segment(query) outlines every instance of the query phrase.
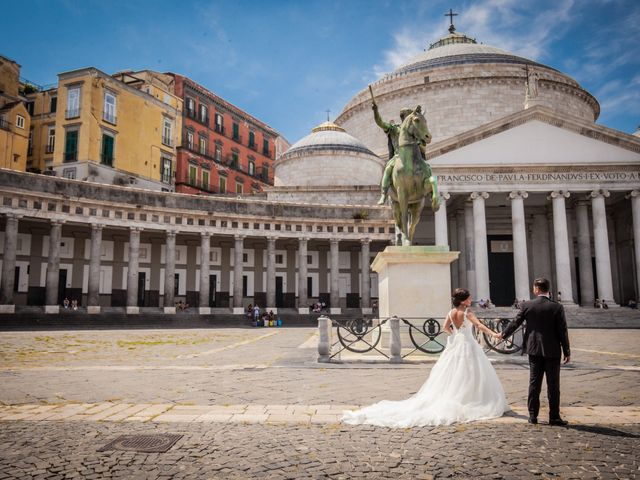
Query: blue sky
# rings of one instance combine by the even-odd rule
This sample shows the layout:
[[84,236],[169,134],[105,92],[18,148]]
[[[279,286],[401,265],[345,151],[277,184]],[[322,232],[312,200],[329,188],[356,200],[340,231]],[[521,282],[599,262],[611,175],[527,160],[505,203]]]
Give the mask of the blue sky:
[[476,1],[292,0],[231,1],[181,0],[128,1],[114,0],[31,0],[26,8],[20,1],[2,1],[5,20],[0,31],[0,53],[22,64],[22,76],[38,84],[56,83],[57,73],[91,65],[109,73],[126,69],[151,69],[183,73],[280,131],[292,144],[326,118],[326,109],[334,119],[349,99],[371,82],[405,62],[447,32],[448,20],[443,15],[450,7],[460,14],[454,19],[457,29],[483,42],[541,62],[569,74],[598,99],[602,110],[598,123],[633,134],[640,122],[640,3],[635,0],[483,0]]

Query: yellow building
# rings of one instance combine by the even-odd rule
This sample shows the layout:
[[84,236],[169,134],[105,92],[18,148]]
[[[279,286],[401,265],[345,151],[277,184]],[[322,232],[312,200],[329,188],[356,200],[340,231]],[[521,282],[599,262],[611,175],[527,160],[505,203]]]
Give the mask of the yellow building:
[[26,104],[27,109],[31,116],[31,127],[30,131],[28,155],[26,165],[27,171],[40,173],[53,167],[53,158],[55,143],[57,104],[57,87],[31,93],[25,95],[27,99]]
[[59,74],[59,82],[57,92],[57,111],[55,117],[55,144],[53,156],[53,170],[60,176],[124,185],[135,185],[145,188],[172,190],[177,146],[181,130],[182,100],[145,79],[125,74],[108,75],[94,68],[86,68]]
[[28,149],[30,125],[30,117],[20,95],[20,65],[8,58],[0,56],[0,168],[5,168],[24,171],[26,167]]

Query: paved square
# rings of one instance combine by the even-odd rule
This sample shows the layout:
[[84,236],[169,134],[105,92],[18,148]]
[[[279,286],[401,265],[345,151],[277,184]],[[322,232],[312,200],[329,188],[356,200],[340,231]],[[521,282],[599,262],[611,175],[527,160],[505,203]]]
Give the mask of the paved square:
[[[384,399],[403,399],[418,390],[436,358],[422,356],[402,366],[371,362],[316,363],[316,329],[307,328],[265,329],[230,328],[199,330],[0,332],[0,478],[473,478],[637,478],[639,471],[637,451],[640,444],[640,330],[571,330],[573,362],[562,371],[562,413],[571,423],[570,428],[528,425],[525,420],[528,368],[525,356],[490,354],[513,410],[509,415],[491,422],[401,430],[340,425],[339,418],[344,409]],[[121,435],[159,433],[185,435],[165,454],[98,450]]]

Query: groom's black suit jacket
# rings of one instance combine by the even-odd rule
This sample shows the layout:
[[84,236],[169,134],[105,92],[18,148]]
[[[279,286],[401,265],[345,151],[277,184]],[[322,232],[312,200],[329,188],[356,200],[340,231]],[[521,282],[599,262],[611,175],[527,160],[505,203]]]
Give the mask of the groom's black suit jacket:
[[526,320],[526,325],[523,337],[523,352],[531,355],[552,358],[561,358],[561,349],[565,357],[570,356],[570,349],[568,333],[564,310],[563,306],[551,300],[545,296],[539,296],[535,299],[525,302],[515,319],[503,330],[503,337],[507,338]]

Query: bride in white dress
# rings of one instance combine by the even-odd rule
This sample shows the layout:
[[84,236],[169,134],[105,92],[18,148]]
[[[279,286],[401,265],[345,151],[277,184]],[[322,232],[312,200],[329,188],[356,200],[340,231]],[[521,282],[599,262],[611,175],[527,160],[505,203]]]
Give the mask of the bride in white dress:
[[467,422],[501,417],[509,408],[502,385],[493,367],[471,332],[473,324],[479,330],[497,337],[498,333],[492,331],[480,322],[469,309],[472,299],[468,290],[459,288],[453,292],[452,299],[454,307],[448,314],[443,329],[451,334],[447,339],[446,347],[433,367],[427,380],[417,393],[405,400],[397,401],[385,400],[358,410],[344,412],[342,422],[353,425],[366,424],[399,428],[433,425],[447,425],[457,422]]

